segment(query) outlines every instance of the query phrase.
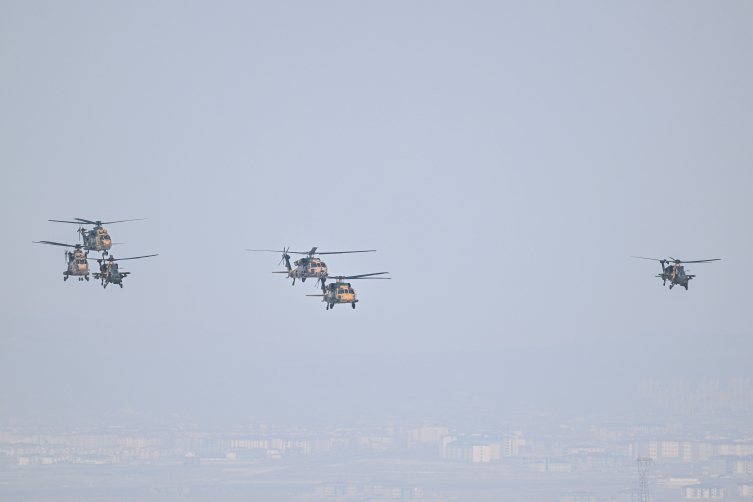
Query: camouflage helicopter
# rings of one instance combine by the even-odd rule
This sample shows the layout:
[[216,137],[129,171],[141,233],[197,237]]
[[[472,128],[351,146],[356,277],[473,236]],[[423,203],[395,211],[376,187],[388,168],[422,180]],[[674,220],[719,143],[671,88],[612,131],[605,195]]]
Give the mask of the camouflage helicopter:
[[145,258],[159,255],[155,254],[138,257],[122,258],[117,259],[111,256],[107,259],[97,259],[99,264],[100,272],[92,274],[95,279],[100,279],[103,288],[106,288],[108,284],[118,284],[122,289],[123,285],[123,279],[131,273],[129,272],[121,272],[116,261]]
[[[101,251],[103,256],[107,256],[113,244],[109,235],[106,229],[101,226],[105,224],[111,224],[130,221],[138,221],[147,219],[147,218],[113,221],[112,222],[92,221],[79,218],[73,218],[78,221],[50,220],[47,221],[77,224],[80,226],[77,231],[83,239],[83,247],[88,251]],[[91,230],[86,230],[82,225],[95,225]]]
[[[662,269],[662,273],[656,276],[663,279],[663,285],[666,286],[666,282],[670,281],[670,290],[676,285],[684,286],[685,289],[688,290],[688,283],[696,275],[688,275],[682,265],[684,263],[707,263],[721,260],[719,259],[715,259],[692,261],[684,261],[670,257],[670,260],[649,258],[633,256],[631,257],[635,258],[652,260],[661,262]],[[664,264],[670,264],[666,266],[666,268]]]
[[323,302],[327,302],[326,310],[333,309],[335,304],[346,304],[350,303],[354,310],[358,301],[354,290],[349,283],[342,282],[345,280],[358,279],[390,279],[392,278],[372,277],[373,276],[387,274],[390,272],[381,272],[379,273],[364,274],[352,276],[334,276],[333,278],[337,280],[335,283],[325,284],[326,276],[320,279],[322,286],[322,294],[312,295],[306,295],[313,297],[323,297]]
[[[340,252],[317,252],[318,247],[313,247],[310,251],[304,252],[291,252],[288,248],[281,251],[273,250],[254,250],[246,249],[246,251],[259,252],[271,252],[282,253],[282,257],[279,264],[285,263],[287,271],[276,271],[271,273],[283,273],[287,274],[287,278],[293,278],[293,286],[295,283],[295,279],[300,279],[302,283],[308,278],[315,278],[319,282],[327,277],[327,265],[313,255],[344,254],[370,252],[374,252],[377,250],[348,251]],[[294,262],[295,269],[291,268],[290,257],[288,253],[295,254],[306,255]]]
[[47,241],[33,241],[34,243],[38,243],[75,248],[73,252],[65,250],[65,258],[67,266],[67,270],[63,272],[65,282],[71,276],[77,276],[80,282],[84,280],[89,281],[89,271],[87,259],[87,255],[83,250],[83,246],[79,244],[73,245]]

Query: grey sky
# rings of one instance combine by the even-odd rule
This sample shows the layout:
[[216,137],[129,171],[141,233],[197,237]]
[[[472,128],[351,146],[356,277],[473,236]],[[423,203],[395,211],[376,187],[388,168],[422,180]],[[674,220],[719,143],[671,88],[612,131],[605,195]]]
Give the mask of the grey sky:
[[[746,270],[751,249],[753,128],[753,6],[748,2],[502,3],[494,2],[108,3],[6,2],[0,5],[0,189],[3,278],[0,284],[0,325],[6,376],[0,389],[9,408],[50,394],[51,382],[108,381],[114,408],[124,400],[138,406],[154,382],[183,382],[223,372],[229,380],[217,384],[228,395],[245,393],[253,366],[264,365],[278,389],[308,389],[306,380],[286,382],[274,362],[349,354],[363,361],[403,352],[432,360],[438,354],[516,350],[516,364],[525,364],[526,348],[556,351],[558,346],[602,347],[589,355],[614,354],[638,340],[653,355],[695,346],[719,358],[747,353],[753,312]],[[46,222],[77,217],[96,219],[150,218],[107,227],[116,243],[115,257],[159,253],[160,257],[130,262],[124,289],[103,289],[95,283],[62,282],[61,249],[31,244],[31,240],[75,241],[75,226]],[[276,271],[279,255],[243,252],[243,248],[378,249],[376,254],[326,257],[332,274],[390,271],[394,280],[354,282],[360,307],[327,312],[309,282],[291,287]],[[656,263],[629,259],[630,255],[723,261],[687,267],[698,276],[687,291],[662,289]],[[357,365],[331,377],[331,390],[358,372]],[[405,377],[427,378],[419,368]],[[661,363],[641,367],[661,373]],[[387,382],[381,393],[401,385]]]

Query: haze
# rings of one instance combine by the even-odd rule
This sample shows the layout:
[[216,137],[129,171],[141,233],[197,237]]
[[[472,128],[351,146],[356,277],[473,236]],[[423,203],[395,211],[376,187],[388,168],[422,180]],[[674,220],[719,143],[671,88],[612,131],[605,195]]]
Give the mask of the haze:
[[[513,414],[534,411],[574,417],[590,413],[623,421],[642,416],[636,409],[642,379],[727,380],[751,376],[751,289],[747,278],[753,218],[753,53],[753,6],[746,2],[508,2],[127,2],[5,2],[0,5],[0,261],[5,265],[0,288],[0,418],[54,424],[122,425],[136,415],[148,421],[172,415],[217,428],[262,421],[299,426],[395,420],[457,425],[505,421]],[[160,253],[156,258],[127,262],[125,288],[101,288],[98,282],[62,281],[61,249],[31,241],[77,242],[76,227],[46,220],[79,218],[107,220],[150,219],[107,226],[116,258]],[[280,255],[243,249],[379,250],[375,253],[323,256],[333,275],[390,271],[391,281],[353,281],[359,307],[326,311],[311,281],[293,286],[278,274]],[[690,264],[690,290],[662,288],[657,262],[631,259],[631,255],[688,260],[722,258],[713,264]]]

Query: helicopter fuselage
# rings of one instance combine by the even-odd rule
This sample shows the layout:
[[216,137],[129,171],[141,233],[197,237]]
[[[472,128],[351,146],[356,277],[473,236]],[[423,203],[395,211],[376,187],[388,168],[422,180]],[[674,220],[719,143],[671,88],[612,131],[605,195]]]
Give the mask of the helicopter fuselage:
[[358,302],[355,292],[350,283],[343,283],[339,282],[337,283],[331,283],[327,285],[325,295],[322,300],[331,304],[329,305],[343,303],[354,303]]
[[123,279],[131,272],[121,272],[117,263],[110,261],[112,262],[103,262],[100,266],[100,272],[94,274],[95,279],[100,279],[104,288],[108,284],[116,284],[122,286]]
[[283,272],[274,272],[277,273],[286,273],[288,278],[299,279],[304,283],[306,278],[313,278],[318,279],[322,277],[327,277],[327,265],[318,258],[301,258],[294,263],[295,267]]
[[689,281],[696,276],[685,274],[684,266],[677,264],[673,264],[663,267],[663,273],[656,276],[662,278],[665,285],[668,280],[670,283],[670,290],[676,285],[684,287],[687,291],[689,282]]
[[84,252],[78,250],[74,252],[68,252],[68,265],[67,270],[63,273],[66,279],[69,276],[84,276],[88,277],[89,273],[87,257]]
[[112,246],[112,242],[107,230],[101,227],[96,227],[89,231],[81,231],[84,239],[84,247],[87,249],[97,251],[109,251]]
[[335,304],[351,304],[354,309],[358,301],[356,294],[350,283],[338,282],[328,284],[324,287],[323,294],[313,295],[306,295],[309,296],[319,296],[323,297],[322,302],[326,302],[328,310],[334,307]]

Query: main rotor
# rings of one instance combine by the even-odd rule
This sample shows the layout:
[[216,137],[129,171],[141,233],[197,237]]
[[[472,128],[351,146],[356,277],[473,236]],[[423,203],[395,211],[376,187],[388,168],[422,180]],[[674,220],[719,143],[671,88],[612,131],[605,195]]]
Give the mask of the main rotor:
[[674,263],[675,265],[679,265],[683,263],[707,263],[715,261],[719,261],[722,259],[713,259],[690,261],[685,261],[674,258],[670,256],[669,259],[659,259],[642,257],[632,256],[631,257],[640,259],[644,259],[658,261],[662,264],[662,266],[666,263]]
[[103,225],[115,224],[116,223],[132,221],[138,221],[148,219],[148,218],[133,219],[125,220],[112,221],[108,222],[103,222],[99,220],[93,221],[85,219],[77,218],[73,219],[78,221],[56,220],[47,220],[53,222],[58,222],[75,224],[82,225],[86,224],[93,225],[96,227],[100,227]]
[[246,251],[259,252],[271,252],[287,254],[295,254],[304,255],[309,258],[314,257],[312,256],[316,255],[342,254],[372,252],[374,252],[377,250],[362,250],[352,251],[330,252],[321,252],[317,251],[318,247],[312,247],[311,250],[307,251],[300,252],[290,251],[289,248],[282,250],[258,250],[246,249]]

